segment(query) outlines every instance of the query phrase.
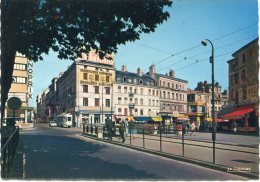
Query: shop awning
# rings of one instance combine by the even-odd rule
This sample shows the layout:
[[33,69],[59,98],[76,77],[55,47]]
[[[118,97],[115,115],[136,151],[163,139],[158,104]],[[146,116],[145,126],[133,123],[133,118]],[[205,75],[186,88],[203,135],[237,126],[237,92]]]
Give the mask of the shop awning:
[[162,117],[160,116],[155,116],[151,118],[153,119],[152,120],[156,122],[162,122]]
[[253,106],[244,106],[236,108],[233,112],[232,112],[228,114],[224,115],[223,119],[225,120],[228,119],[226,120],[233,119],[242,119],[243,115],[244,115],[253,111],[254,111],[254,110]]
[[[220,118],[215,118],[215,122],[228,122],[228,120],[224,120]],[[206,118],[207,123],[208,122],[212,122],[212,118]]]
[[189,117],[183,114],[179,114],[179,117],[178,115],[177,120],[178,120],[181,121],[179,120],[185,121],[189,121]]
[[146,116],[142,117],[141,116],[139,117],[134,117],[134,120],[137,121],[151,121],[153,119],[150,117],[144,117]]

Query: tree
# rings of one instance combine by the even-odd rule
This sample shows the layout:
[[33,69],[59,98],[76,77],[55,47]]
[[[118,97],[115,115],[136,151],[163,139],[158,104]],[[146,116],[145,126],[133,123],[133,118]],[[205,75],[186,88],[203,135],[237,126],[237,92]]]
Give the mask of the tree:
[[118,45],[139,39],[140,34],[154,32],[157,26],[169,18],[169,13],[163,9],[172,5],[171,0],[76,0],[2,0],[1,7],[2,7],[1,20],[2,24],[1,37],[2,41],[1,68],[1,112],[4,113],[4,107],[7,100],[8,92],[11,86],[14,61],[16,52],[23,54],[30,60],[37,61],[43,59],[41,55],[46,54],[51,50],[58,52],[58,58],[63,59],[69,59],[73,60],[83,52],[88,53],[92,48],[96,51],[102,59],[107,54],[116,53]]

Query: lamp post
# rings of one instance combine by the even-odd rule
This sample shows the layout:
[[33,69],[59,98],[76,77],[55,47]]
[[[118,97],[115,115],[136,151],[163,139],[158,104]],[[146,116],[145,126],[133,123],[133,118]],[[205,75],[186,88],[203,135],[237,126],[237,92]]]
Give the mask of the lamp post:
[[212,132],[213,148],[213,162],[215,165],[215,145],[216,135],[215,118],[215,106],[214,89],[214,48],[213,44],[210,40],[206,39],[202,41],[201,40],[201,44],[205,46],[207,46],[208,43],[210,43],[212,50],[210,60],[211,65],[212,63]]

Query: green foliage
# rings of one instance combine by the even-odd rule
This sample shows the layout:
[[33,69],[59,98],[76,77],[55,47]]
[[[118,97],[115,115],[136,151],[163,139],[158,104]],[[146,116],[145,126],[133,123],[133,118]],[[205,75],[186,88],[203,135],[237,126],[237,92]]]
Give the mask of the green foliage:
[[92,49],[96,49],[102,58],[107,53],[116,53],[118,44],[124,44],[128,41],[134,41],[139,38],[141,33],[145,33],[154,32],[156,27],[169,17],[169,13],[162,10],[166,6],[171,6],[172,2],[165,0],[76,0],[25,0],[21,1],[17,0],[4,0],[2,13],[3,17],[3,25],[15,24],[15,32],[10,31],[11,26],[2,26],[3,34],[15,33],[14,39],[16,43],[15,50],[25,55],[30,59],[35,61],[42,60],[42,53],[48,53],[50,49],[58,53],[59,59],[74,59],[82,54],[82,52],[88,52]]

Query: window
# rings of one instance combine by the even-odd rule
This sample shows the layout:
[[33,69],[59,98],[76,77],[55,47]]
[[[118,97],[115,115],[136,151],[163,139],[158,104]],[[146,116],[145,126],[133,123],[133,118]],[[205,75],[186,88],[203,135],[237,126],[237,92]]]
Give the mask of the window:
[[174,93],[172,93],[172,99],[174,99]]
[[135,114],[138,115],[138,110],[139,109],[135,108]]
[[150,107],[151,103],[151,99],[148,100],[148,104]]
[[170,92],[168,92],[168,99],[170,99]]
[[242,54],[242,63],[245,63],[246,61],[246,54],[244,54],[246,53]]
[[106,76],[106,82],[109,82],[110,80],[110,76]]
[[124,87],[124,93],[127,93],[127,87]]
[[148,90],[148,95],[151,95],[151,89]]
[[88,74],[87,73],[83,73],[83,79],[86,80],[88,79]]
[[155,96],[155,90],[152,90],[152,95]]
[[168,88],[170,88],[170,83],[168,83]]
[[88,98],[83,98],[83,106],[88,106]]
[[143,99],[140,99],[140,105],[143,105]]
[[110,107],[110,99],[106,99],[105,104],[106,107]]
[[247,88],[245,86],[243,89],[243,100],[246,100],[247,98]]
[[140,115],[143,115],[143,109],[140,109]]
[[138,105],[138,100],[139,99],[135,98],[135,104]]
[[100,106],[99,102],[99,98],[95,98],[95,106]]
[[87,67],[88,66],[84,65],[84,69],[87,69]]
[[95,93],[98,94],[99,92],[99,86],[94,86]]
[[14,66],[14,70],[26,70],[27,69],[27,65],[25,64],[21,64],[15,63]]
[[124,115],[128,116],[126,115],[128,115],[128,111],[127,108],[124,108]]
[[238,73],[235,73],[235,84],[238,84],[239,82],[239,77]]
[[178,94],[176,92],[176,100],[178,100]]
[[143,88],[140,89],[140,94],[143,95]]
[[155,100],[152,100],[152,105],[155,106]]
[[135,95],[136,94],[138,94],[137,89],[136,87],[134,90]]
[[95,81],[99,81],[99,75],[96,74],[95,77]]
[[121,93],[121,86],[118,86],[118,92]]
[[26,77],[22,77],[14,76],[13,79],[13,83],[26,83],[27,82],[27,78]]
[[242,70],[241,77],[241,79],[244,83],[246,80],[246,70],[244,70],[246,69]]
[[124,98],[124,104],[127,104],[127,98]]
[[139,84],[143,84],[143,81],[141,80],[139,80]]
[[127,80],[124,76],[123,81],[124,82],[128,81]]
[[110,94],[110,88],[109,87],[105,87],[105,92],[106,94]]
[[118,114],[121,114],[122,110],[121,108],[118,108]]
[[88,91],[88,85],[83,85],[83,93],[87,93]]
[[159,106],[159,102],[160,101],[156,100],[156,106]]
[[156,94],[156,96],[159,96],[159,91],[157,89]]
[[118,97],[118,104],[121,104],[121,97]]

